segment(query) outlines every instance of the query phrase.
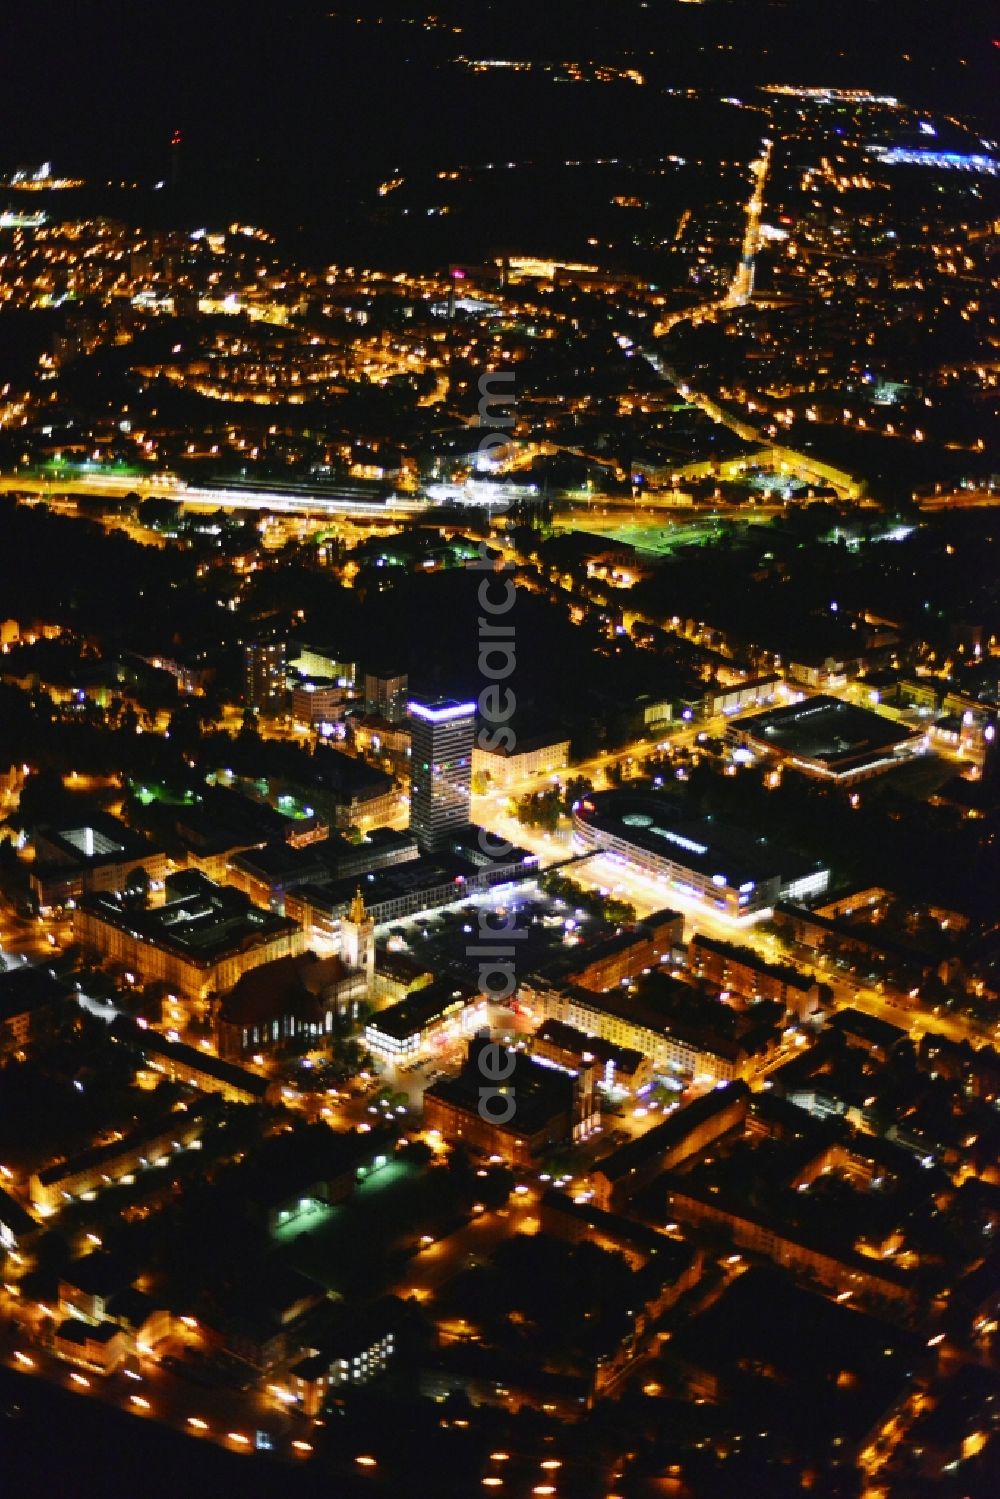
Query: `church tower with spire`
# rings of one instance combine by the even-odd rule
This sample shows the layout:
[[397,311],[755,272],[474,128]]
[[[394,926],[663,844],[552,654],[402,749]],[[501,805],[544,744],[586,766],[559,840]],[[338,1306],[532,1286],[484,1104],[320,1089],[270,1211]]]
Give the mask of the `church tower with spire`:
[[375,923],[365,907],[361,890],[358,886],[347,915],[341,919],[340,927],[341,937],[341,960],[348,970],[365,972],[366,992],[370,993],[373,987],[375,962]]

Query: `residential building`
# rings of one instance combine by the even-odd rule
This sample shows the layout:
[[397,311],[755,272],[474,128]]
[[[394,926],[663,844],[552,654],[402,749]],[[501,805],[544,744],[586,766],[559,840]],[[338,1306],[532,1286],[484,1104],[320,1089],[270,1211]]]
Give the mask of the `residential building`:
[[654,1079],[653,1063],[639,1051],[621,1047],[585,1033],[558,1020],[547,1020],[540,1026],[533,1039],[531,1053],[535,1062],[546,1063],[574,1073],[585,1063],[594,1064],[596,1085],[608,1092],[624,1091],[637,1096],[650,1087]]
[[473,774],[486,774],[492,787],[504,789],[537,776],[551,775],[569,767],[570,740],[557,735],[517,740],[511,749],[501,744],[492,749],[474,745],[472,757]]
[[148,1078],[139,1077],[139,1081],[147,1086],[156,1086],[163,1075],[170,1081],[188,1084],[204,1092],[219,1093],[228,1102],[261,1104],[280,1094],[280,1087],[261,1075],[219,1058],[207,1051],[168,1039],[160,1033],[120,1015],[111,1025],[111,1035],[121,1044],[133,1048],[144,1060]]
[[665,1208],[671,1217],[683,1223],[726,1230],[737,1247],[767,1257],[792,1272],[815,1280],[840,1294],[861,1295],[883,1302],[912,1305],[916,1289],[909,1275],[889,1260],[874,1258],[855,1250],[808,1242],[798,1231],[748,1208],[732,1206],[702,1188],[691,1184],[682,1176],[674,1176],[667,1185]]
[[56,1327],[53,1336],[53,1349],[57,1356],[92,1373],[107,1375],[115,1372],[124,1362],[128,1354],[128,1340],[124,1329],[115,1322],[107,1321],[91,1324],[71,1316]]
[[543,965],[538,974],[551,982],[565,982],[598,992],[609,990],[632,978],[669,960],[675,952],[681,952],[684,921],[683,914],[669,910],[661,910],[641,919],[632,929],[606,939],[579,947]]
[[0,1186],[0,1249],[7,1251],[16,1251],[29,1244],[41,1231],[41,1226],[9,1192]]
[[269,716],[280,714],[285,710],[287,696],[286,687],[287,666],[285,642],[260,640],[247,643],[244,647],[244,703],[254,713]]
[[289,646],[289,658],[292,669],[306,677],[326,677],[346,688],[353,688],[357,677],[357,663],[345,658],[342,651],[332,645],[314,644],[295,639]]
[[346,703],[346,690],[330,678],[315,678],[295,679],[292,684],[291,713],[294,721],[313,728],[326,724],[333,725],[342,720]]
[[723,1030],[709,1008],[702,1021],[666,1013],[639,997],[612,991],[600,995],[573,985],[554,986],[529,977],[521,986],[520,994],[537,1015],[547,1020],[558,1020],[586,1034],[650,1058],[655,1073],[725,1082],[752,1076],[775,1054],[775,1037],[769,1029],[759,1033],[752,1027]]
[[603,1210],[619,1209],[658,1176],[697,1154],[722,1136],[742,1126],[747,1115],[751,1090],[743,1082],[736,1082],[714,1090],[681,1107],[645,1134],[629,1141],[603,1160],[591,1173],[595,1204]]
[[73,1199],[91,1195],[107,1186],[129,1179],[138,1172],[200,1142],[206,1126],[208,1114],[206,1102],[157,1119],[109,1143],[95,1146],[34,1172],[28,1185],[33,1206],[41,1217],[51,1216]]
[[768,999],[780,1001],[789,1015],[800,1021],[807,1019],[819,1008],[820,988],[815,978],[787,965],[769,963],[752,949],[697,933],[692,936],[688,949],[688,965],[694,974],[709,981],[720,989],[748,999]]
[[0,1060],[26,1050],[39,1041],[50,1037],[75,1008],[70,992],[65,985],[47,970],[36,967],[23,967],[0,973]]
[[364,711],[366,715],[376,717],[391,725],[403,724],[406,719],[408,692],[408,674],[394,670],[379,668],[366,670],[364,680]]

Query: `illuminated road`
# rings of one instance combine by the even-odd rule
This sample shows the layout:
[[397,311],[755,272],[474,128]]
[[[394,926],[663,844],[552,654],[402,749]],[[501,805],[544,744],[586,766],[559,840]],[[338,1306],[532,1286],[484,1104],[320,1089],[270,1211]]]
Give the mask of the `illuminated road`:
[[0,972],[6,966],[11,969],[21,963],[42,964],[51,962],[64,946],[72,942],[72,917],[59,921],[53,919],[43,923],[42,918],[26,918],[16,914],[8,907],[0,905]]
[[916,502],[919,509],[930,511],[938,509],[971,508],[995,508],[1000,505],[1000,490],[988,486],[977,490],[960,490],[947,493],[919,496]]
[[[722,313],[745,305],[753,299],[756,257],[760,246],[760,230],[765,191],[773,150],[773,141],[764,140],[760,156],[751,164],[752,190],[745,208],[745,223],[738,265],[725,295],[712,301],[669,314],[655,326],[654,335],[659,338],[684,323],[697,324],[714,318]],[[768,447],[774,444],[774,435],[730,413],[710,396],[689,386],[678,372],[665,362],[657,351],[637,344],[636,349],[658,374],[676,387],[684,398],[745,441]],[[832,471],[820,472],[807,456],[789,451],[783,454],[789,475],[807,481],[833,485],[846,499],[860,498],[860,487],[852,482],[839,481]]]
[[126,1374],[123,1369],[107,1377],[75,1368],[48,1351],[40,1341],[41,1318],[32,1316],[5,1292],[2,1298],[3,1323],[0,1329],[0,1362],[27,1377],[43,1379],[87,1399],[95,1399],[117,1407],[139,1419],[160,1421],[193,1438],[212,1441],[232,1452],[253,1453],[257,1432],[267,1433],[275,1455],[300,1460],[309,1453],[292,1443],[306,1444],[311,1451],[312,1421],[280,1403],[268,1390],[245,1390],[197,1385],[162,1366],[156,1357],[141,1357],[134,1375]]
[[[908,1031],[915,1042],[929,1032],[977,1046],[999,1038],[965,1017],[920,1007],[905,993],[886,987],[883,993],[839,969],[823,955],[805,946],[783,944],[775,937],[705,908],[695,899],[687,900],[663,880],[646,874],[613,856],[598,854],[571,865],[566,872],[573,881],[585,887],[611,893],[633,905],[639,918],[666,907],[679,910],[685,915],[685,941],[696,932],[751,947],[769,962],[782,962],[813,973],[831,987],[837,1008],[852,1006]],[[536,853],[543,868],[575,856],[570,830],[564,823],[554,834],[524,827],[507,811],[511,799],[546,789],[554,777],[539,776],[474,799],[475,819],[495,833]],[[644,740],[616,751],[606,751],[559,774],[556,780],[584,774],[600,789],[608,765],[648,756],[656,748]],[[717,737],[725,730],[723,718],[696,725],[675,725],[672,732],[665,728],[661,743],[692,746],[701,732]]]
[[721,298],[670,314],[656,325],[654,332],[658,338],[684,322],[697,323],[714,317],[720,312],[744,305],[753,295],[755,260],[760,241],[760,224],[764,195],[774,143],[764,139],[760,156],[751,163],[752,191],[745,210],[745,224],[738,265],[727,292]]
[[438,1289],[474,1263],[488,1260],[502,1241],[515,1233],[537,1231],[538,1193],[533,1190],[526,1193],[512,1195],[506,1208],[474,1213],[468,1224],[446,1237],[427,1245],[414,1255],[393,1291],[402,1298],[416,1296],[420,1301],[430,1300]]

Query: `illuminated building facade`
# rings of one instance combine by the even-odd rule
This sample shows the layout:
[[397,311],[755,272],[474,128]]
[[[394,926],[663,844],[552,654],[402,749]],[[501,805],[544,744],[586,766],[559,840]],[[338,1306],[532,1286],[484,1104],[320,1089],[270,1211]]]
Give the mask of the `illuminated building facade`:
[[271,641],[254,641],[244,646],[244,702],[253,712],[267,716],[283,712],[286,698],[286,649],[283,642]]
[[48,971],[38,967],[23,967],[0,974],[0,1060],[22,1051],[38,1042],[51,1037],[73,1008],[68,988]]
[[777,760],[813,778],[848,786],[886,771],[927,750],[927,738],[878,713],[820,693],[797,703],[736,720],[727,728],[727,739],[762,758]]
[[534,775],[551,774],[566,769],[569,764],[570,743],[568,739],[548,738],[525,742],[519,741],[511,751],[500,745],[493,749],[475,748],[473,756],[473,768],[475,773],[487,773],[492,784],[498,787],[508,787]]
[[161,887],[166,873],[166,854],[114,818],[95,811],[83,825],[60,828],[45,826],[37,828],[32,835],[35,858],[29,870],[29,885],[41,909],[62,905],[92,891],[123,891],[135,875],[141,880],[143,870],[152,890]]
[[216,885],[192,870],[168,878],[165,905],[151,910],[106,893],[85,897],[74,912],[74,940],[149,980],[158,979],[188,998],[199,1000],[229,990],[244,973],[264,963],[303,951],[304,935],[294,921],[254,907],[241,892]]
[[781,880],[772,867],[732,856],[731,852],[717,846],[717,830],[710,831],[700,823],[672,823],[669,803],[655,795],[607,792],[591,794],[573,807],[574,847],[582,852],[603,852],[664,882],[669,895],[698,902],[734,920],[750,921],[766,914],[780,896]]
[[407,710],[408,676],[404,673],[380,670],[369,670],[365,672],[364,685],[365,713],[380,718],[391,725],[405,722]]
[[411,700],[408,706],[412,735],[410,825],[422,849],[432,851],[445,846],[449,838],[466,830],[470,824],[472,759],[476,708],[473,702],[461,703],[446,699],[433,699],[426,702]]
[[448,1140],[462,1140],[468,1147],[489,1156],[495,1155],[516,1166],[526,1166],[549,1147],[571,1139],[582,1140],[600,1123],[595,1087],[595,1068],[592,1062],[583,1062],[574,1074],[538,1064],[522,1052],[507,1052],[501,1061],[505,1074],[502,1085],[484,1088],[484,1078],[498,1070],[489,1066],[491,1052],[499,1049],[485,1036],[471,1040],[467,1060],[458,1076],[441,1079],[424,1092],[424,1121],[426,1130],[438,1132]]
[[365,1044],[375,1054],[395,1063],[411,1059],[436,1040],[443,1041],[471,1035],[486,1022],[486,1000],[473,985],[445,978],[408,993],[403,999],[381,1011],[367,1024],[365,1031]]
[[330,678],[316,678],[297,681],[293,684],[291,706],[293,721],[313,727],[322,724],[336,724],[343,716],[345,701],[345,690]]

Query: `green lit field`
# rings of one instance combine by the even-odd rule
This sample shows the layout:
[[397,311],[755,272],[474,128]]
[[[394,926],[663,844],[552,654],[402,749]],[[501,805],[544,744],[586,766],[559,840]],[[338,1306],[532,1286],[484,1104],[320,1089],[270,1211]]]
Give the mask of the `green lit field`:
[[102,476],[113,476],[119,478],[142,478],[145,472],[138,467],[120,462],[104,463],[88,460],[81,462],[65,459],[59,455],[26,469],[25,474],[46,477],[58,476],[64,478],[96,478]]
[[134,794],[141,804],[147,807],[156,802],[168,806],[189,806],[195,803],[195,795],[191,790],[180,791],[161,782],[147,782],[134,785]]
[[443,1221],[456,1212],[456,1201],[449,1173],[443,1169],[421,1170],[394,1159],[359,1184],[351,1200],[335,1207],[320,1207],[302,1214],[275,1232],[276,1242],[286,1247],[289,1262],[338,1294],[373,1294],[396,1277],[408,1251],[422,1234],[439,1232]]
[[619,518],[603,518],[584,516],[576,518],[574,529],[601,536],[653,554],[667,554],[682,546],[697,545],[719,540],[726,529],[739,522],[763,523],[769,516],[752,513],[738,516],[703,515],[696,518],[664,522],[663,517],[629,521]]

